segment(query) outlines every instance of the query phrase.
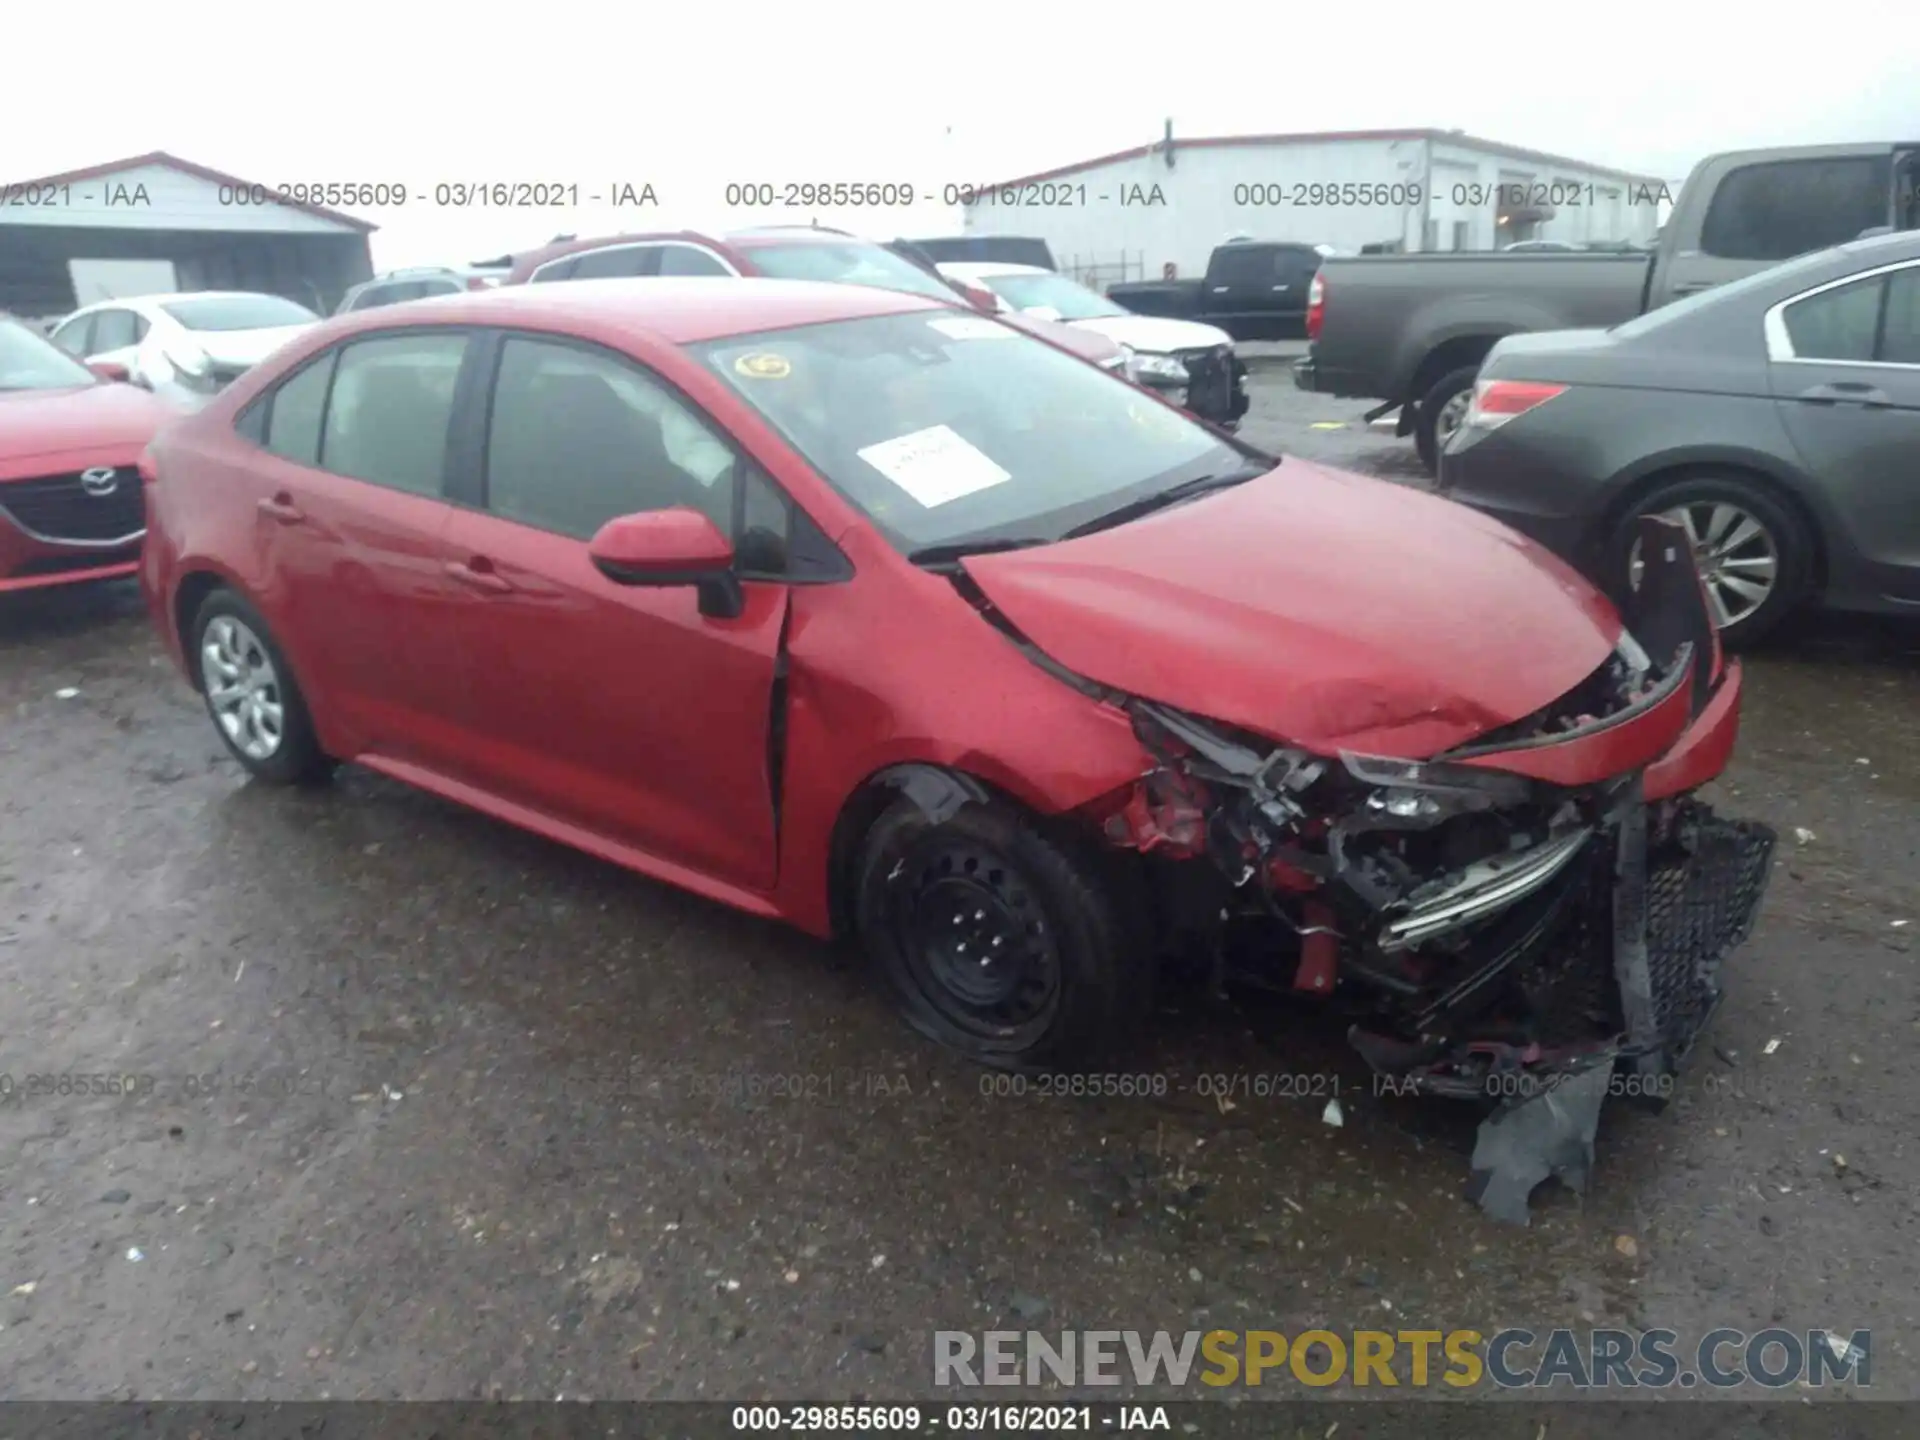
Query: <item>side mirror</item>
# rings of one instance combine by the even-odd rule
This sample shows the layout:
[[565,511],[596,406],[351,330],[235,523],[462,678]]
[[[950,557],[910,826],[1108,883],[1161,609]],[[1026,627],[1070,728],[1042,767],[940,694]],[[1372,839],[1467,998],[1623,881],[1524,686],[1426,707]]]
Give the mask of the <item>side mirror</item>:
[[606,522],[589,543],[588,554],[596,568],[611,581],[622,585],[663,587],[694,586],[698,588],[701,613],[714,618],[732,618],[740,614],[745,600],[734,567],[732,543],[706,515],[685,506],[621,516]]
[[100,379],[111,382],[131,383],[131,371],[123,364],[112,361],[97,360],[87,362],[87,368]]
[[1024,308],[1023,313],[1036,319],[1052,322],[1058,322],[1062,320],[1062,312],[1051,306],[1042,305]]

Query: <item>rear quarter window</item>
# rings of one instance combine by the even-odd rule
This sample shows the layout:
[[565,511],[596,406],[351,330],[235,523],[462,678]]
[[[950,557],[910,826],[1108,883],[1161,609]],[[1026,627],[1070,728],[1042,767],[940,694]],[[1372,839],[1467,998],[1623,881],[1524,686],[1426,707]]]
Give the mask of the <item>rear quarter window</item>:
[[1702,249],[1718,259],[1776,261],[1854,240],[1864,230],[1889,223],[1892,191],[1891,158],[1867,156],[1832,159],[1801,159],[1755,163],[1728,172],[1713,195],[1702,230]]

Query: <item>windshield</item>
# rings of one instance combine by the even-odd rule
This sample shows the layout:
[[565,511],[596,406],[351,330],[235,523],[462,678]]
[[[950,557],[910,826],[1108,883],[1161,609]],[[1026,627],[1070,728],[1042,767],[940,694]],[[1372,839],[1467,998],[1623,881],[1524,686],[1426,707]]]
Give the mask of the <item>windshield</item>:
[[905,552],[964,541],[1058,539],[1065,530],[1151,493],[1245,466],[1242,454],[1184,415],[1101,370],[985,317],[947,312],[918,312],[802,327],[695,346],[693,352],[788,439],[819,473]]
[[979,280],[1019,311],[1046,306],[1057,312],[1062,320],[1071,321],[1122,316],[1129,313],[1109,300],[1075,281],[1062,275],[1014,273],[982,276]]
[[955,304],[959,299],[956,291],[934,275],[884,247],[852,241],[843,244],[807,241],[796,243],[741,246],[751,257],[754,265],[763,275],[775,278],[845,283],[907,292]]
[[13,320],[0,320],[0,391],[19,391],[69,388],[100,383],[90,370],[31,329]]
[[229,295],[171,298],[159,308],[189,331],[218,332],[264,329],[315,323],[319,318],[315,313],[290,300],[271,295]]

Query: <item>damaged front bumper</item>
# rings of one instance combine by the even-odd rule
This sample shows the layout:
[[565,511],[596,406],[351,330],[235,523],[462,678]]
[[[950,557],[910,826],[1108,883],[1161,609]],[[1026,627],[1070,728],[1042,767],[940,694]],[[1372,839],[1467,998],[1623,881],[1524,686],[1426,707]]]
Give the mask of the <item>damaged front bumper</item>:
[[1767,882],[1774,835],[1766,826],[1719,817],[1690,793],[1724,768],[1737,727],[1741,669],[1722,657],[1688,549],[1665,522],[1649,521],[1642,552],[1652,557],[1616,655],[1572,694],[1500,732],[1431,760],[1316,755],[1264,742],[1147,701],[1131,702],[1137,733],[1162,763],[1104,823],[1110,841],[1173,861],[1211,859],[1220,926],[1254,919],[1270,938],[1252,949],[1270,984],[1359,1004],[1348,1038],[1390,1090],[1493,1102],[1474,1160],[1471,1194],[1492,1215],[1525,1223],[1531,1188],[1549,1175],[1583,1185],[1602,1101],[1617,1094],[1659,1107],[1722,996],[1721,961],[1752,929]]

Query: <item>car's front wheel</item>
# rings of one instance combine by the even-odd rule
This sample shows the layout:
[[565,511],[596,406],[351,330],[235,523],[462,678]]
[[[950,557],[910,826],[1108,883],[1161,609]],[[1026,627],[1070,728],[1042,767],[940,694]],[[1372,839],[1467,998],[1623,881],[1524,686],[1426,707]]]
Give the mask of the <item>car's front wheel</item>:
[[861,940],[916,1029],[981,1064],[1016,1071],[1083,1068],[1123,1048],[1152,1006],[1153,968],[1141,926],[1128,923],[1125,899],[1093,848],[1045,831],[1036,820],[1002,801],[967,803],[939,822],[905,798],[880,815],[866,837],[854,878],[855,919]]
[[1688,534],[1715,624],[1728,645],[1752,644],[1776,627],[1804,599],[1812,573],[1812,541],[1804,525],[1791,509],[1758,484],[1738,474],[1701,473],[1662,484],[1641,499],[1616,534],[1613,549],[1616,573],[1630,589],[1637,586],[1641,566],[1636,529],[1641,516],[1658,515],[1680,524]]
[[1476,365],[1458,368],[1437,381],[1419,401],[1414,428],[1416,450],[1430,477],[1438,474],[1440,455],[1467,415],[1478,370]]
[[304,696],[264,620],[246,600],[231,590],[218,589],[203,600],[192,624],[193,656],[201,691],[210,715],[230,753],[255,777],[276,784],[308,783],[324,779],[336,765],[321,749]]

